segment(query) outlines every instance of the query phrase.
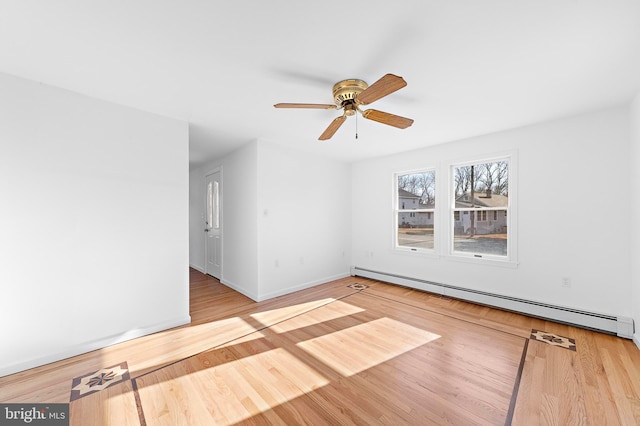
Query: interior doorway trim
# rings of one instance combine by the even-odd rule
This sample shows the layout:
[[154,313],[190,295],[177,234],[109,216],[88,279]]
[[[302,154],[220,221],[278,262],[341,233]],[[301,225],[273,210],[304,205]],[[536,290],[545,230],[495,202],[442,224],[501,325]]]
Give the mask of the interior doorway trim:
[[218,279],[222,279],[223,267],[223,178],[223,172],[222,165],[212,169],[205,174],[203,227],[204,237],[204,251],[205,255],[204,272]]

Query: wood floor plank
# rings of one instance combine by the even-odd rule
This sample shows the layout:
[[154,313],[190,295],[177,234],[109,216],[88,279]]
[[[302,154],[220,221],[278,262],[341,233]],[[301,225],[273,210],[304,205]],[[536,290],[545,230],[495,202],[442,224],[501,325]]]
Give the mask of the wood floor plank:
[[[199,289],[193,291],[197,294],[205,294],[211,292],[224,295],[222,301],[218,300],[212,305],[207,307],[205,317],[198,323],[153,334],[12,375],[0,378],[0,401],[13,402],[67,402],[70,390],[69,379],[127,360],[132,378],[180,360],[248,333],[254,332],[258,328],[266,327],[282,319],[282,313],[293,316],[354,292],[346,286],[352,282],[351,278],[310,289],[300,294],[281,297],[257,303],[209,278],[205,282],[207,287],[202,287],[203,281],[199,281]],[[265,316],[262,321],[256,321],[252,315],[275,310],[281,314],[270,317]],[[200,317],[199,313],[191,311],[193,316]]]
[[[312,411],[329,411],[338,422],[378,423],[385,419],[392,423],[411,423],[437,419],[466,424],[497,424],[505,421],[523,344],[522,338],[455,320],[445,316],[404,304],[395,307],[393,302],[361,294],[354,294],[333,303],[319,306],[312,311],[297,315],[261,332],[259,338],[245,338],[198,355],[195,359],[182,361],[190,366],[189,375],[181,374],[179,364],[165,368],[173,379],[170,383],[154,382],[154,387],[160,387],[165,398],[172,397],[165,388],[188,382],[195,388],[209,387],[207,393],[226,400],[227,421],[234,422],[277,415],[270,407],[286,406],[290,417],[298,418],[307,416],[311,401]],[[162,414],[150,407],[145,408],[151,419]],[[494,333],[493,338],[479,339],[478,333]],[[167,371],[161,371],[143,377],[164,376]],[[428,403],[424,398],[425,390],[430,395]],[[412,376],[416,368],[423,374]],[[195,375],[193,369],[203,368]],[[496,353],[493,357],[486,353],[492,351]]]
[[93,393],[76,400],[70,403],[70,425],[74,426],[93,425],[136,426],[140,426],[140,421],[131,381],[127,380],[111,386],[100,392]]
[[[191,324],[0,378],[0,402],[69,402],[71,379],[126,361],[133,379],[71,402],[72,424],[139,424],[141,415],[147,425],[234,424],[461,424],[568,425],[640,424],[640,351],[631,341],[586,330],[358,277],[351,277],[258,303],[192,269],[190,289]],[[528,339],[533,329],[576,339],[575,351]],[[361,291],[347,287],[355,282],[369,287]],[[506,416],[516,394],[512,419]],[[514,389],[520,367],[519,389]]]

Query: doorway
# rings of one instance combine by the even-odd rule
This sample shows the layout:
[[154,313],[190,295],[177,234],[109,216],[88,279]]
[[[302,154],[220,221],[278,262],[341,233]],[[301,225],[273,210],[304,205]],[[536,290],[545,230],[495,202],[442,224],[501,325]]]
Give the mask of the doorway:
[[210,275],[221,280],[222,260],[222,219],[221,212],[222,190],[222,171],[220,167],[206,176],[206,195],[205,218],[205,273]]

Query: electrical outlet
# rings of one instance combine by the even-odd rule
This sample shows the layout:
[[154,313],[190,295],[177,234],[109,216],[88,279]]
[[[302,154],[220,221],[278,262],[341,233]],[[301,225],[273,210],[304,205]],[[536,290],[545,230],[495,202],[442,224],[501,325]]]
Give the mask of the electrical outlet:
[[561,283],[562,287],[569,288],[571,287],[571,279],[568,277],[564,277],[561,279]]

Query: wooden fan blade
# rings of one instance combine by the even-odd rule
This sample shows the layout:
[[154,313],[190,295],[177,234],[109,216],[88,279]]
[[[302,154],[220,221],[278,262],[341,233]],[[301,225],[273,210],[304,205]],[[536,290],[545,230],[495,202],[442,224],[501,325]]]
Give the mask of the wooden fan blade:
[[344,122],[346,120],[346,116],[344,115],[339,117],[338,117],[331,122],[331,123],[318,139],[320,140],[327,140],[331,138]]
[[360,104],[367,105],[404,87],[407,85],[406,81],[401,77],[391,74],[387,74],[381,78],[359,94],[357,96],[357,100]]
[[337,109],[337,106],[334,104],[321,104],[299,103],[279,103],[274,105],[275,108],[293,108],[316,109]]
[[369,109],[362,112],[363,117],[380,123],[403,129],[407,128],[413,124],[414,120],[407,118],[384,112],[371,109]]

